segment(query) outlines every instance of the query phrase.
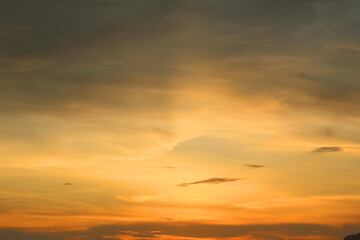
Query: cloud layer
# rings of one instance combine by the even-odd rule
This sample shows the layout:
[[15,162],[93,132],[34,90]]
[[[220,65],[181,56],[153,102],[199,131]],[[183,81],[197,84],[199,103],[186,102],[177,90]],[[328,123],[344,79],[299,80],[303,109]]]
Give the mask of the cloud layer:
[[230,239],[238,237],[245,237],[248,239],[262,239],[264,240],[277,239],[281,240],[290,238],[293,239],[311,238],[318,239],[343,239],[345,236],[355,232],[358,230],[359,225],[346,225],[339,227],[334,227],[329,225],[296,223],[290,224],[283,224],[261,225],[257,224],[251,225],[225,225],[176,222],[161,222],[145,223],[133,223],[119,224],[95,226],[86,230],[76,231],[68,231],[53,233],[25,233],[18,230],[4,230],[0,231],[0,237],[9,240],[63,240],[81,238],[92,240],[113,239],[132,237],[132,239],[176,239],[180,238],[203,239]]

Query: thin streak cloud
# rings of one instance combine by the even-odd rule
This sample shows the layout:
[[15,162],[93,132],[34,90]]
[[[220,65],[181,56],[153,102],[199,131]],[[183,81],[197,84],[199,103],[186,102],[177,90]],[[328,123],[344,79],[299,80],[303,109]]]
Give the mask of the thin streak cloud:
[[242,179],[239,178],[210,178],[208,179],[194,182],[186,183],[182,183],[177,186],[184,187],[186,187],[190,185],[201,184],[217,184],[231,182],[237,181]]
[[247,164],[243,165],[249,168],[262,168],[266,166],[263,165],[249,164]]
[[315,148],[313,152],[322,153],[333,152],[337,152],[342,151],[342,148],[340,147],[318,147],[320,148]]

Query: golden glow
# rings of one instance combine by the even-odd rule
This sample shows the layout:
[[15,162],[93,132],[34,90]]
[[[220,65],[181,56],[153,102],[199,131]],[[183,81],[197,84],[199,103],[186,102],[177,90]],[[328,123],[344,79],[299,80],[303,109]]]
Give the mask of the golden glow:
[[121,1],[113,0],[45,3],[16,0],[22,4],[6,3],[7,10],[0,5],[0,16],[5,16],[3,27],[0,62],[0,237],[10,238],[8,234],[29,234],[31,240],[36,233],[45,234],[46,239],[55,240],[146,239],[258,240],[281,239],[334,240],[360,226],[360,201],[359,162],[360,144],[359,79],[360,47],[355,36],[360,4],[330,3],[323,1],[225,1],[200,0],[196,1]]

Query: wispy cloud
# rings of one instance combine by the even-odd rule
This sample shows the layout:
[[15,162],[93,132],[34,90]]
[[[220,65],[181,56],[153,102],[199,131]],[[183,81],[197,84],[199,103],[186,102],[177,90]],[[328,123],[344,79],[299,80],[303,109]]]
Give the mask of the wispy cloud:
[[342,202],[343,206],[344,206],[346,202],[356,202],[360,201],[360,195],[331,195],[329,196],[321,196],[301,197],[297,197],[279,198],[270,200],[242,203],[236,204],[237,207],[246,208],[258,209],[273,208],[295,207],[299,208],[299,206],[321,205],[333,203],[338,202]]
[[342,151],[342,148],[340,147],[318,147],[320,148],[315,148],[313,152],[322,153],[333,152],[337,152]]
[[266,166],[263,165],[249,164],[247,164],[243,165],[249,168],[262,168]]
[[239,178],[211,178],[207,179],[199,181],[187,183],[182,183],[177,186],[183,187],[187,187],[188,185],[203,184],[217,184],[229,182],[233,182],[235,181],[242,180]]

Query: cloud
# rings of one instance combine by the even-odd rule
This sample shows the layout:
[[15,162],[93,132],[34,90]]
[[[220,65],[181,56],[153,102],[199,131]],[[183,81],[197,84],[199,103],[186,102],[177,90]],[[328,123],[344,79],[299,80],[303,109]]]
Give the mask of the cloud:
[[342,239],[347,235],[351,234],[359,230],[360,225],[356,224],[338,226],[334,226],[323,224],[300,223],[278,224],[246,224],[242,225],[230,224],[214,224],[187,222],[165,221],[159,222],[132,222],[109,225],[101,225],[92,227],[86,230],[55,232],[50,236],[40,233],[23,233],[27,229],[16,230],[0,230],[0,239],[13,240],[65,240],[77,238],[91,240],[109,239],[111,235],[115,240],[120,238],[115,236],[131,237],[142,239],[141,237],[149,237],[149,239],[172,239],[165,236],[171,236],[179,238],[212,238],[229,239],[237,237],[245,237],[248,239],[332,239]]
[[42,234],[36,233],[24,233],[17,231],[1,231],[0,229],[0,239],[13,240],[62,240],[64,239],[56,236],[50,236]]
[[233,182],[235,181],[242,180],[239,178],[210,178],[208,179],[199,181],[188,183],[182,183],[177,186],[186,187],[190,185],[201,184],[217,184],[229,182]]
[[[6,142],[11,140],[7,151],[35,151],[40,148],[35,143],[43,146],[40,154],[51,154],[59,156],[60,150],[82,154],[90,149],[99,155],[127,159],[145,158],[151,154],[129,154],[128,149],[143,151],[165,145],[166,140],[178,134],[169,123],[178,121],[172,116],[185,115],[173,103],[184,79],[196,79],[196,86],[208,85],[212,80],[205,76],[198,76],[192,72],[205,72],[217,79],[224,79],[218,89],[225,89],[238,109],[242,109],[239,103],[244,99],[265,99],[279,101],[282,108],[289,110],[298,109],[354,115],[360,114],[356,104],[360,98],[357,90],[359,73],[356,64],[359,60],[357,14],[360,8],[359,2],[351,1],[344,3],[333,1],[263,1],[214,1],[210,0],[194,1],[115,1],[109,0],[51,1],[39,0],[34,4],[24,0],[5,0],[0,2],[0,23],[3,30],[0,34],[2,40],[0,64],[0,115],[2,119],[3,136],[0,140]],[[162,142],[157,139],[161,133],[152,132],[148,140],[139,148],[137,139],[143,139],[143,135],[134,131],[135,124],[139,131],[156,127],[164,130]],[[207,66],[202,71],[194,71],[190,66]],[[151,121],[143,123],[138,119],[159,119],[157,123]],[[159,154],[170,151],[171,147],[159,150]],[[104,140],[98,137],[112,134]],[[80,134],[85,132],[88,136],[81,138]],[[13,139],[18,145],[11,145]],[[71,139],[70,143],[63,139]]]
[[262,168],[266,166],[263,165],[249,164],[245,164],[246,167],[251,168]]
[[358,229],[359,225],[347,225],[340,227],[334,227],[323,224],[306,224],[302,223],[282,224],[270,224],[236,225],[225,225],[193,223],[162,222],[160,223],[148,223],[109,225],[100,226],[89,229],[89,231],[84,231],[85,235],[88,233],[92,234],[111,235],[115,235],[119,233],[119,231],[132,231],[138,233],[147,233],[157,231],[154,235],[165,235],[181,237],[198,238],[228,238],[261,234],[268,237],[285,236],[324,236],[341,237],[341,238]]
[[342,151],[342,148],[340,147],[318,147],[320,148],[315,148],[313,152],[322,153],[333,152],[337,152]]

